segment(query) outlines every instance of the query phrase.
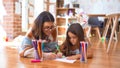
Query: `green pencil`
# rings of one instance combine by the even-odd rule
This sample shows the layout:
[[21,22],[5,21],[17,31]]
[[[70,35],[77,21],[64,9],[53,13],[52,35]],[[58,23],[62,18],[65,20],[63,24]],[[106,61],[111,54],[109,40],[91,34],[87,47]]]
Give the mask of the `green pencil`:
[[61,52],[58,45],[56,45],[56,47],[59,53],[60,52]]

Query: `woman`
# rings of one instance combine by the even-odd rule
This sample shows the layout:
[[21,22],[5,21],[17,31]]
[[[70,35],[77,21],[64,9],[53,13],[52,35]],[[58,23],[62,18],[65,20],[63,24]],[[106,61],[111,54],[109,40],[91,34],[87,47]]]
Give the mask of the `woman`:
[[[54,18],[52,14],[46,11],[44,11],[41,13],[40,14],[35,20],[33,24],[33,25],[26,34],[24,40],[23,38],[22,44],[20,48],[20,53],[18,54],[22,57],[28,57],[32,55],[33,57],[33,51],[32,40],[40,40],[44,41],[44,42],[49,44],[49,42],[53,42],[57,40],[55,39],[57,38],[53,37],[52,32],[55,31]],[[54,53],[50,51],[51,52],[45,52],[43,53],[43,57],[47,58],[46,57],[48,58],[46,59],[52,59],[56,58],[57,55]],[[51,46],[51,50],[54,50],[52,48]],[[47,49],[46,47],[45,50]],[[55,46],[54,47],[55,49]]]

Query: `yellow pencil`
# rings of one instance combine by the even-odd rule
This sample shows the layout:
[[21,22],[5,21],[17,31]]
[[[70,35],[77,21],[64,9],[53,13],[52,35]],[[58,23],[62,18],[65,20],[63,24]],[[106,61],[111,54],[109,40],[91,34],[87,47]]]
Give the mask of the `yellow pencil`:
[[40,59],[41,57],[41,53],[40,50],[41,52],[40,45],[41,47],[41,42],[37,41],[38,46],[37,47]]

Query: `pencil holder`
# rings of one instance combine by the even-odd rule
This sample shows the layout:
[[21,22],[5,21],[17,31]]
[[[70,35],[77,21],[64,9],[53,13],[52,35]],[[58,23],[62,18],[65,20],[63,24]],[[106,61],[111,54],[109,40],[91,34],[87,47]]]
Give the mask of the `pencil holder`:
[[40,60],[40,57],[38,53],[38,49],[37,40],[33,40],[32,43],[32,44],[34,48],[34,57],[36,60]]
[[36,60],[40,60],[39,53],[38,55],[38,50],[34,50],[34,57]]
[[43,60],[43,51],[42,50],[44,42],[43,44],[42,41],[37,41],[38,47],[37,46],[39,56],[41,61]]
[[80,46],[81,56],[80,60],[81,62],[85,62],[86,64],[87,60],[87,50],[88,42],[80,42]]

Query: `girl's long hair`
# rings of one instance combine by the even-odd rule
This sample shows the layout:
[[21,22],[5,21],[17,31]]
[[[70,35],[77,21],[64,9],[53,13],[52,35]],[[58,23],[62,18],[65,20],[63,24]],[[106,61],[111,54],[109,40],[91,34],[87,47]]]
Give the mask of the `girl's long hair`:
[[61,45],[61,50],[62,50],[64,55],[68,56],[72,54],[70,54],[71,46],[73,46],[70,41],[70,39],[68,35],[68,32],[70,32],[77,36],[78,37],[78,41],[85,41],[84,36],[84,32],[82,26],[78,23],[73,23],[75,24],[71,24],[68,29],[66,34],[66,38],[65,42]]
[[43,24],[46,22],[53,22],[54,24],[54,17],[53,16],[50,12],[44,11],[43,12],[39,14],[37,18],[35,19],[32,30],[33,37],[36,39],[45,39],[46,35],[43,33],[43,29],[41,28],[43,28]]

